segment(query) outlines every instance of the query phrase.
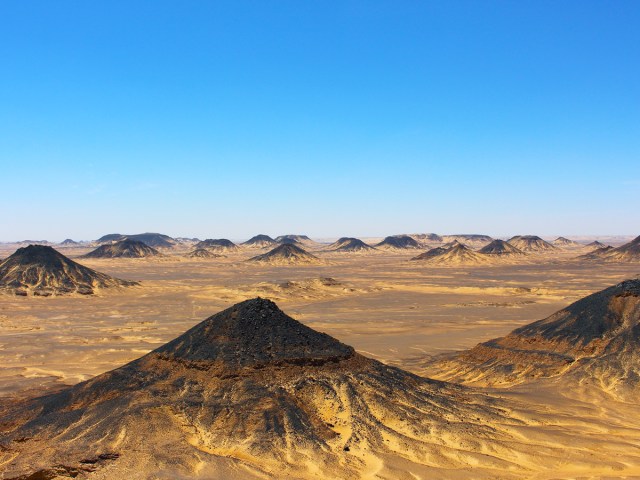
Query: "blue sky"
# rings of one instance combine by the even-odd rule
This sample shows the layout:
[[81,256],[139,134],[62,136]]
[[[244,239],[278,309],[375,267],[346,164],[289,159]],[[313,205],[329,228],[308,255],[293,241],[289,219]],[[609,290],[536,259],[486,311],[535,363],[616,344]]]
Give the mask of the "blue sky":
[[156,231],[175,236],[244,238],[257,233],[302,233],[314,236],[372,236],[408,232],[568,235],[640,234],[640,5],[637,1],[490,2],[266,1],[9,1],[0,2],[0,173],[3,177],[0,240],[94,238],[106,233]]

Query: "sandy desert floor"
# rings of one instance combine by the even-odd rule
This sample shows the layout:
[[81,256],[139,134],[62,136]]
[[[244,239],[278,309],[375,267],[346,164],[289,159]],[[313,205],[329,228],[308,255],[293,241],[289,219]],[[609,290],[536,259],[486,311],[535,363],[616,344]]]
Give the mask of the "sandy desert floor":
[[[327,261],[325,265],[276,267],[251,264],[243,260],[264,251],[246,249],[216,259],[188,259],[178,252],[160,260],[98,260],[76,259],[89,249],[66,248],[59,251],[82,264],[119,278],[140,281],[141,286],[102,293],[94,297],[0,297],[0,395],[6,397],[32,395],[46,388],[77,383],[128,362],[169,341],[208,316],[242,300],[258,296],[273,299],[285,312],[311,327],[327,333],[356,348],[360,353],[419,374],[429,373],[428,360],[435,356],[469,348],[480,342],[503,335],[517,327],[545,317],[584,296],[628,278],[640,276],[640,264],[586,264],[574,261],[577,251],[530,257],[523,262],[484,266],[432,267],[408,260],[418,252],[361,254],[317,253]],[[540,426],[523,441],[550,446],[573,445],[566,457],[566,470],[558,466],[556,476],[543,474],[531,478],[599,477],[640,477],[640,416],[635,405],[625,404],[601,392],[564,390],[561,384],[548,381],[543,384],[487,392],[511,400],[525,416],[535,417]],[[2,246],[0,259],[10,254],[16,247]]]

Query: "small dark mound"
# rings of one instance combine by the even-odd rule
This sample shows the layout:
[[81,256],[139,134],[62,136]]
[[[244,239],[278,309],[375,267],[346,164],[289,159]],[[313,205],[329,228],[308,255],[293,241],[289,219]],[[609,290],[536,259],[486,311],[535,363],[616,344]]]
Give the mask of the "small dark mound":
[[227,239],[206,239],[194,245],[196,249],[206,248],[218,251],[230,251],[238,249],[237,245],[231,241]]
[[187,257],[192,258],[220,258],[224,256],[213,252],[209,250],[200,248],[201,249],[196,249],[192,251],[187,254]]
[[131,240],[127,239],[116,243],[103,245],[86,254],[82,258],[135,258],[158,257],[163,256],[160,252],[144,243],[139,241]]
[[379,248],[398,249],[407,249],[420,248],[420,244],[413,238],[407,235],[398,235],[394,236],[389,236],[375,246]]
[[71,239],[68,238],[66,239],[60,243],[60,245],[65,246],[70,246],[79,245],[79,242],[77,242]]
[[141,242],[151,247],[158,248],[170,248],[176,245],[178,242],[170,236],[158,233],[144,233],[140,234],[127,235],[117,234],[111,234],[105,235],[97,240],[97,243],[113,243],[125,240],[131,240]]
[[314,243],[314,241],[310,239],[307,235],[289,234],[285,235],[281,235],[276,237],[275,241],[281,244],[310,243]]
[[330,250],[338,252],[358,252],[373,251],[377,249],[367,244],[361,240],[356,238],[346,237],[342,237],[333,244],[329,246]]
[[525,255],[525,253],[520,250],[516,247],[502,240],[494,240],[489,244],[479,250],[479,253],[490,255],[502,255],[512,256]]
[[321,263],[320,259],[301,248],[292,244],[282,244],[268,252],[251,258],[247,261],[254,262],[277,264],[304,264]]
[[526,235],[522,236],[515,236],[509,239],[508,243],[524,252],[541,252],[556,251],[557,247],[537,236],[531,235]]
[[242,244],[248,246],[259,247],[261,248],[274,245],[277,243],[274,239],[267,235],[260,234],[251,238]]
[[81,265],[71,260],[51,247],[40,245],[32,245],[19,249],[12,255],[0,263],[0,288],[11,293],[22,296],[32,295],[45,296],[77,293],[86,295],[95,293],[95,289],[136,285],[136,282],[130,282],[114,278]]

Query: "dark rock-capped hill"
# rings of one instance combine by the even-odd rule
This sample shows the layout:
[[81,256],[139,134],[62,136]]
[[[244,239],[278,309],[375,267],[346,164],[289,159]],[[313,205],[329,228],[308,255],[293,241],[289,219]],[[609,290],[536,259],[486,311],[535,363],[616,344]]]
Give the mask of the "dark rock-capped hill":
[[584,298],[544,319],[514,330],[509,335],[482,343],[446,362],[441,368],[449,373],[445,377],[493,385],[521,383],[538,378],[564,376],[575,380],[579,383],[594,382],[609,390],[621,392],[636,391],[640,384],[640,280],[635,279],[625,281]]
[[361,240],[356,238],[348,237],[342,237],[328,247],[328,250],[339,252],[371,252],[376,250],[375,248],[367,244]]
[[41,296],[60,295],[77,293],[86,295],[93,294],[98,290],[103,289],[136,285],[136,283],[114,278],[81,265],[71,260],[51,247],[39,245],[31,245],[19,249],[12,255],[0,263],[0,290],[22,296],[32,295]]
[[315,264],[322,263],[321,259],[310,253],[298,246],[293,244],[282,244],[268,252],[251,258],[247,261],[279,265],[310,264]]
[[153,248],[142,242],[128,239],[114,243],[101,245],[101,246],[81,257],[82,258],[136,258],[159,257],[163,256],[160,252]]
[[557,247],[537,236],[531,235],[526,235],[522,236],[515,236],[509,239],[507,242],[525,253],[542,253],[556,251]]
[[526,254],[520,250],[516,247],[505,241],[497,239],[488,244],[477,252],[488,255],[507,256],[522,256]]
[[407,235],[398,235],[396,236],[390,236],[386,237],[379,243],[374,246],[377,248],[393,250],[399,250],[420,248],[420,244],[413,238]]
[[210,249],[216,252],[232,252],[238,250],[238,246],[230,240],[226,239],[206,239],[201,241],[195,245],[195,249],[201,249],[203,248]]
[[491,263],[491,258],[485,255],[476,252],[455,240],[450,247],[438,247],[430,250],[422,254],[412,258],[413,261],[421,261],[429,264],[446,266],[447,265],[478,265]]
[[220,258],[224,256],[207,249],[199,248],[189,252],[186,256],[189,258]]
[[277,243],[274,239],[267,235],[260,234],[251,238],[242,244],[242,245],[250,247],[259,248],[273,247]]
[[158,233],[144,233],[140,234],[125,235],[121,234],[112,234],[104,235],[95,242],[102,244],[119,242],[125,240],[131,240],[141,242],[151,247],[158,248],[170,248],[177,244],[178,242],[170,236]]
[[375,470],[381,478],[394,478],[399,470],[386,460],[399,459],[402,470],[411,470],[423,477],[440,469],[470,472],[480,464],[493,471],[513,470],[515,461],[527,455],[506,429],[493,426],[505,422],[506,410],[496,401],[465,388],[424,379],[357,354],[353,348],[305,326],[280,311],[274,303],[259,298],[240,303],[203,321],[171,342],[122,367],[53,394],[6,407],[0,411],[0,455],[5,477],[39,479],[83,475],[93,470],[98,478],[201,478],[360,478],[363,472]]

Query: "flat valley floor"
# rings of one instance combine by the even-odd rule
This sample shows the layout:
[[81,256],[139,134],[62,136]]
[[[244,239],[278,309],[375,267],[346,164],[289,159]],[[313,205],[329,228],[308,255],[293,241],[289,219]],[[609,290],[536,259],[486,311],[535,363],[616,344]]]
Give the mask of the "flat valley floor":
[[[326,263],[306,266],[265,266],[244,261],[265,250],[244,249],[217,259],[186,259],[186,251],[169,253],[162,259],[78,259],[88,248],[59,248],[60,252],[84,265],[122,279],[140,281],[139,287],[100,292],[97,296],[51,297],[47,298],[0,296],[0,395],[5,399],[33,395],[46,389],[74,384],[129,362],[172,339],[209,316],[240,301],[258,296],[274,300],[282,310],[296,319],[355,348],[359,353],[420,375],[433,376],[429,363],[436,357],[471,348],[478,343],[506,334],[515,328],[550,315],[582,297],[626,279],[640,276],[640,265],[583,263],[573,260],[580,252],[567,251],[550,255],[530,256],[526,261],[493,265],[434,267],[408,260],[420,251],[359,254],[317,253]],[[556,446],[561,453],[566,444],[566,470],[557,469],[557,477],[640,477],[640,416],[636,405],[608,397],[605,391],[566,389],[551,380],[507,389],[485,389],[489,394],[511,399],[524,414],[539,421],[535,436],[521,440],[532,445]],[[16,247],[2,246],[0,259],[12,254]],[[550,474],[540,474],[531,478],[555,478]]]

